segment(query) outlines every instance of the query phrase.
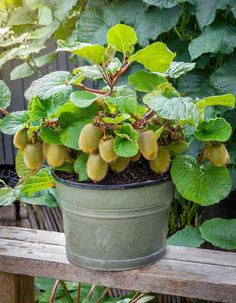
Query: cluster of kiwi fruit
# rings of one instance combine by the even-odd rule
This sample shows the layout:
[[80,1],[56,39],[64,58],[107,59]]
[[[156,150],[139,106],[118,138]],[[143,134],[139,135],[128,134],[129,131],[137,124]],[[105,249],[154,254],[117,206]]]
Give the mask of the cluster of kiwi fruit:
[[41,168],[46,160],[49,165],[53,167],[60,167],[65,162],[68,157],[68,150],[65,146],[58,144],[49,144],[40,141],[37,137],[32,140],[29,140],[28,135],[28,129],[24,129],[19,131],[15,134],[13,142],[16,147],[23,152],[23,156],[26,167],[32,170],[36,170]]
[[101,181],[107,174],[109,167],[113,172],[119,173],[125,170],[128,166],[130,162],[134,162],[139,160],[142,155],[148,162],[149,160],[150,169],[158,174],[162,174],[168,171],[170,166],[171,158],[169,150],[163,146],[158,146],[155,132],[152,130],[137,131],[139,136],[138,142],[139,150],[135,156],[131,157],[121,157],[116,154],[113,147],[114,139],[112,135],[104,137],[101,128],[93,124],[87,124],[82,130],[80,135],[79,142],[80,149],[85,153],[89,155],[87,162],[87,173],[90,179],[91,179],[95,182]]

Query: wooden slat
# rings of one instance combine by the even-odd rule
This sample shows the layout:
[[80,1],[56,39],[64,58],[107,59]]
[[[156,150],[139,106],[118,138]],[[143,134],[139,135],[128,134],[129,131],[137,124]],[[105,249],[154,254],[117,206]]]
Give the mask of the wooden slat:
[[0,271],[27,275],[53,277],[59,279],[84,282],[95,284],[105,285],[111,287],[136,290],[146,292],[153,292],[190,297],[221,302],[236,303],[236,254],[214,251],[169,246],[167,253],[164,258],[152,266],[137,270],[118,272],[110,272],[94,271],[72,265],[68,261],[65,252],[64,244],[65,242],[63,234],[51,232],[1,227],[0,230]]

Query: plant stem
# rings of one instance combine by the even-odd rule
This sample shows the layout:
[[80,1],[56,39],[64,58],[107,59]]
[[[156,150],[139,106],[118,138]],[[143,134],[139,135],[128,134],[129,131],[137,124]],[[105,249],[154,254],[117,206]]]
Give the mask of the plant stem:
[[93,284],[87,296],[86,301],[87,302],[89,302],[91,299],[93,295],[94,291],[96,287],[96,284]]
[[4,115],[5,115],[5,116],[9,114],[10,113],[6,110],[2,108],[0,108],[0,112]]
[[202,206],[196,203],[193,203],[193,204],[187,216],[187,223],[190,227],[193,217],[194,219],[194,215],[195,217],[196,215],[201,207]]
[[87,87],[87,86],[80,84],[75,85],[78,86],[80,89],[91,92],[102,95],[106,95],[108,93],[106,92],[99,90]]
[[81,283],[78,283],[77,292],[77,303],[80,303],[81,300],[80,299],[81,285]]
[[63,291],[69,303],[74,303],[74,301],[71,296],[67,288],[66,283],[62,280],[60,280],[60,283],[63,289]]
[[107,293],[109,289],[109,287],[105,288],[105,289],[96,301],[95,303],[98,303],[103,300],[103,299]]
[[50,298],[49,303],[53,303],[56,293],[59,283],[59,280],[56,280],[55,284],[54,284],[52,292]]

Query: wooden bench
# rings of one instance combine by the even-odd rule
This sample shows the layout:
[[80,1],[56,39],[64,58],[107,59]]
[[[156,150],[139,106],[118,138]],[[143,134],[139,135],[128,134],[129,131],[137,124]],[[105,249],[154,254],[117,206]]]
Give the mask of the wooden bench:
[[65,252],[65,243],[64,234],[56,232],[52,232],[9,227],[0,227],[0,303],[30,303],[34,302],[33,296],[34,291],[33,280],[33,276],[51,277],[64,280],[84,282],[118,288],[149,292],[182,296],[208,300],[218,302],[223,302],[236,303],[236,253],[224,252],[173,246],[168,246],[166,256],[154,265],[142,269],[119,272],[108,272],[94,271],[80,267],[76,267],[68,262]]

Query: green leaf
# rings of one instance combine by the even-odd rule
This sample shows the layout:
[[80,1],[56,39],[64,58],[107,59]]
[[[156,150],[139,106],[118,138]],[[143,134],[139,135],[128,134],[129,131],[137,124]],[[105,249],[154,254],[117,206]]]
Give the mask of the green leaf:
[[96,65],[91,65],[93,66],[82,66],[78,67],[73,70],[73,74],[80,75],[81,75],[87,78],[92,81],[97,80],[102,78],[102,74],[101,73]]
[[224,249],[236,249],[236,219],[229,219],[215,218],[205,221],[200,227],[200,231],[203,238],[207,241],[211,243],[215,246]]
[[102,45],[96,44],[82,43],[78,42],[68,43],[62,40],[58,40],[57,43],[58,46],[57,51],[67,51],[79,56],[80,56],[92,61],[93,63],[98,64],[102,63],[104,61],[105,49]]
[[35,193],[42,190],[53,187],[55,187],[55,181],[50,172],[49,168],[44,168],[32,176],[29,177],[22,183],[20,193],[22,195],[26,195],[30,197]]
[[116,137],[114,141],[114,150],[117,155],[121,157],[131,157],[136,155],[138,151],[138,133],[133,129],[131,125],[127,124],[123,124],[121,127],[115,130]]
[[11,93],[8,87],[5,83],[4,81],[0,80],[0,108],[5,109],[10,106],[11,98]]
[[16,172],[19,178],[23,178],[29,176],[31,173],[32,175],[33,170],[30,169],[26,167],[25,163],[24,162],[23,151],[18,150],[15,161],[15,164]]
[[4,117],[0,123],[0,131],[1,131],[5,134],[12,135],[19,131],[23,129],[27,126],[27,122],[29,121],[29,115],[27,111],[15,111],[17,112],[13,112]]
[[196,105],[191,98],[187,97],[178,97],[168,98],[160,94],[159,91],[155,91],[152,93],[150,93],[144,96],[143,101],[146,104],[152,109],[157,112],[159,116],[165,119],[179,121],[188,122],[194,124],[198,124],[199,116],[200,113]]
[[130,118],[130,115],[125,113],[120,114],[122,113],[119,114],[115,116],[117,117],[111,118],[113,117],[107,117],[103,118],[103,120],[105,123],[114,124],[118,124]]
[[160,42],[156,42],[137,52],[129,58],[129,61],[136,61],[144,65],[146,68],[150,70],[150,71],[163,73],[164,72],[169,68],[170,64],[176,55],[170,51],[164,43]]
[[85,125],[91,122],[91,119],[82,119],[82,120],[75,122],[74,122],[63,130],[60,135],[60,139],[62,143],[63,144],[68,147],[77,150],[79,150],[79,140],[80,134],[82,130]]
[[207,97],[197,102],[197,104],[200,109],[201,110],[208,106],[213,106],[218,105],[230,107],[234,108],[235,106],[235,99],[234,95],[230,94],[224,94],[226,95],[214,96]]
[[60,133],[59,133],[53,129],[49,128],[41,128],[39,134],[40,136],[43,140],[44,141],[49,144],[61,144],[60,137]]
[[49,207],[56,207],[58,206],[57,201],[55,195],[55,190],[51,188],[43,190],[39,191],[38,191],[31,196],[25,195],[21,195],[20,198],[21,201],[27,204],[36,205],[43,205]]
[[236,59],[231,59],[222,65],[212,74],[211,78],[211,82],[212,84],[219,93],[231,93],[235,95],[236,97],[236,90],[235,75],[236,63]]
[[[193,60],[205,53],[214,53],[229,54],[233,51],[236,46],[236,27],[225,23],[218,24],[212,25],[205,28],[200,36],[192,40],[192,41],[189,45],[189,52],[191,56],[192,60]],[[211,41],[211,43],[208,42]]]
[[180,7],[176,6],[168,9],[156,7],[150,7],[147,9],[142,8],[137,15],[135,23],[135,28],[138,37],[138,41],[140,45],[145,46],[149,44],[151,39],[153,41],[157,40],[158,36],[163,33],[167,32],[173,28],[177,23],[183,12]]
[[115,105],[120,113],[133,115],[139,118],[140,118],[145,114],[147,110],[146,109],[143,105],[139,104],[136,98],[134,97],[118,97],[114,98],[109,98],[110,101],[112,105]]
[[77,159],[76,160],[74,164],[74,170],[75,172],[78,176],[78,180],[81,181],[85,181],[89,179],[87,173],[87,163],[88,155],[84,153],[81,152]]
[[118,24],[110,28],[107,34],[107,40],[109,45],[113,46],[116,50],[121,52],[125,54],[130,52],[135,44],[137,43],[137,37],[135,32],[133,28],[124,24]]
[[236,190],[236,165],[228,165],[227,168],[230,174],[232,182],[232,191],[235,190]]
[[60,94],[60,98],[64,99],[60,101],[66,101],[72,91],[72,87],[71,85],[67,85],[67,82],[72,79],[72,75],[69,72],[65,71],[56,71],[51,73],[50,73],[32,82],[32,83],[28,90],[26,91],[25,96],[28,100],[32,99],[36,96],[43,100],[47,99],[53,96]]
[[10,14],[8,22],[8,26],[18,25],[27,24],[35,24],[37,19],[37,11],[31,10],[26,6],[22,6],[22,7],[17,8],[14,12]]
[[232,131],[231,125],[224,119],[222,118],[217,118],[213,119],[209,119],[211,120],[201,122],[196,129],[194,134],[197,140],[202,141],[218,141],[223,142],[228,141],[231,135]]
[[149,72],[142,70],[139,71],[133,74],[128,77],[128,81],[129,85],[133,87],[136,91],[150,92],[156,89],[158,85],[166,81],[165,77],[164,77],[160,75]]
[[142,1],[150,5],[156,6],[162,8],[170,8],[174,7],[179,4],[185,2],[185,0],[144,0]]
[[[13,80],[24,78],[28,77],[34,74],[35,71],[32,69],[28,63],[22,63],[14,68],[11,72],[10,75],[10,79]],[[39,68],[53,61],[56,57],[56,53],[54,52],[48,54],[40,56],[41,57],[34,58],[35,65]],[[30,58],[30,64],[33,64],[32,60]]]
[[16,202],[17,197],[15,193],[15,190],[11,188],[7,187],[2,187],[4,188],[0,188],[0,206],[4,206],[11,205],[15,200]]
[[74,165],[72,163],[64,162],[64,164],[60,165],[62,166],[56,168],[57,171],[61,171],[66,172],[70,174],[74,174]]
[[216,203],[228,196],[231,190],[231,179],[227,169],[224,167],[216,167],[209,163],[203,164],[199,166],[196,160],[190,156],[182,155],[176,157],[172,162],[171,173],[172,179],[177,188],[179,192],[184,198],[204,206],[211,205]]
[[215,19],[217,10],[221,9],[221,10],[226,8],[230,1],[231,0],[220,0],[222,1],[215,0],[207,1],[203,0],[200,0],[196,1],[196,17],[200,27],[202,28],[207,25],[211,24],[214,20]]
[[85,108],[91,105],[98,97],[96,94],[86,91],[75,91],[77,92],[72,92],[70,95],[70,101],[77,106],[81,108]]
[[167,76],[171,78],[177,78],[189,71],[190,71],[195,68],[195,63],[177,62],[172,62],[169,68],[165,74]]
[[175,234],[168,238],[167,243],[168,245],[181,246],[197,248],[201,246],[205,241],[204,240],[201,236],[201,234],[199,230],[199,228],[195,227],[187,226],[182,229],[176,232]]

